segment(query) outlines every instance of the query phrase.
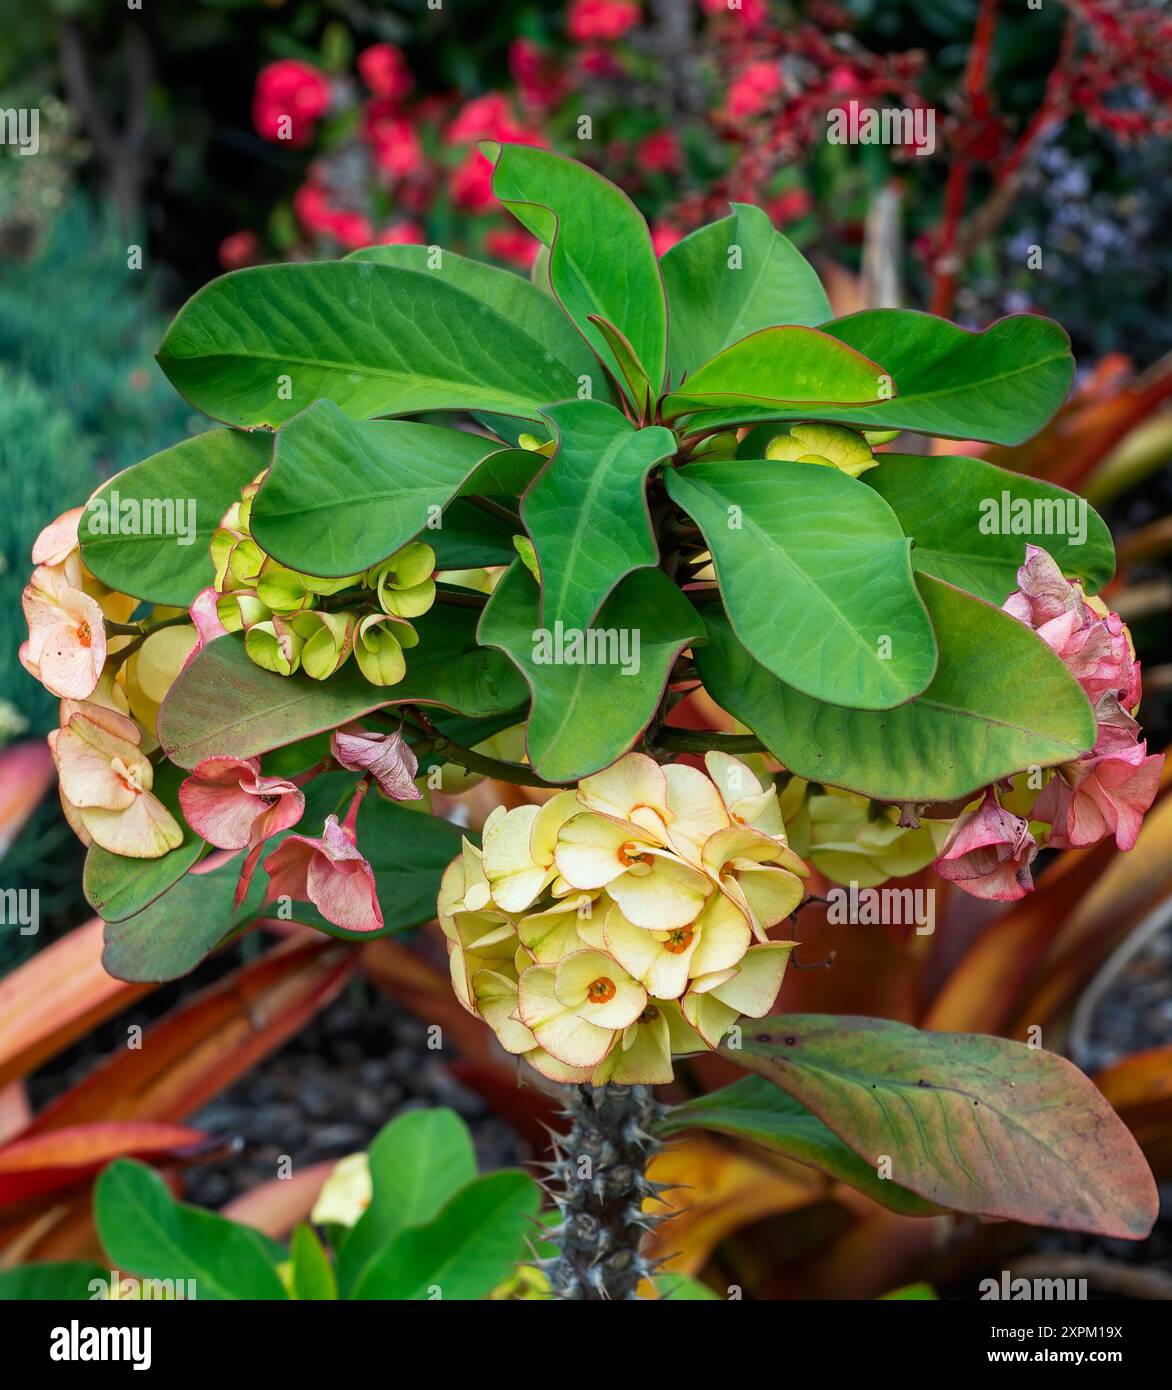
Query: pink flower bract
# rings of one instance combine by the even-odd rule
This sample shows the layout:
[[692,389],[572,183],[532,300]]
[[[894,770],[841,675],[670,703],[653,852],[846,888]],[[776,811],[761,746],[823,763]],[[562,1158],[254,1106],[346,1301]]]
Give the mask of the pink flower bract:
[[354,834],[331,816],[327,819],[320,839],[292,834],[263,862],[270,879],[265,903],[284,897],[312,903],[327,920],[344,929],[358,932],[379,930],[384,926],[373,871],[357,848]]

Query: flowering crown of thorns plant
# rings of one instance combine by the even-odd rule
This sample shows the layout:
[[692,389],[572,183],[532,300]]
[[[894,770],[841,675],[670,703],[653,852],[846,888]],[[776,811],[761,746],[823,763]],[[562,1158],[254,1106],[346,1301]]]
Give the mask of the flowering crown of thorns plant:
[[[993,1038],[927,1034],[876,1019],[768,1018],[793,948],[786,923],[804,899],[809,860],[833,881],[874,885],[929,865],[970,894],[1009,902],[1027,893],[1038,848],[1134,842],[1161,773],[1136,724],[1141,679],[1127,628],[1095,594],[1115,572],[1110,533],[1082,498],[962,454],[890,451],[904,434],[1017,445],[1063,403],[1074,373],[1066,334],[1050,320],[1018,314],[976,333],[927,314],[883,308],[835,318],[815,272],[758,208],[740,204],[656,258],[645,222],[623,194],[589,169],[532,146],[488,145],[495,195],[543,246],[530,280],[426,246],[379,245],[335,261],[233,271],[195,294],[166,333],[158,360],[180,394],[219,424],[123,472],[40,535],[26,597],[25,667],[63,701],[53,748],[67,818],[89,848],[85,888],[107,923],[106,967],[127,980],[173,979],[253,921],[277,915],[354,941],[423,924],[439,911],[459,1000],[546,1078],[609,1091],[670,1081],[674,1056],[720,1047],[763,1079],[684,1122],[736,1131],[735,1109],[750,1106],[780,1147],[907,1211],[960,1210],[1136,1236],[1151,1224],[1155,1189],[1133,1141],[1092,1086],[1062,1059]],[[493,811],[477,838],[432,811],[432,797],[485,775],[532,789],[533,802]],[[706,694],[741,730],[717,733],[671,720],[683,697]],[[579,1265],[557,1271],[567,1288],[591,1286]],[[873,1180],[879,1155],[894,1158],[893,1182]]]

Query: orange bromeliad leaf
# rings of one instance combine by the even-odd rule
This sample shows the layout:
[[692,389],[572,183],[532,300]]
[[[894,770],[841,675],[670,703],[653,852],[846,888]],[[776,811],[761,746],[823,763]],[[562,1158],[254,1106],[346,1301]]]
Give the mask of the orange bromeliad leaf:
[[95,1121],[136,1120],[176,1122],[196,1110],[293,1035],[338,993],[356,965],[357,954],[352,948],[314,933],[280,944],[197,995],[145,1033],[142,1049],[123,1051],[100,1066],[80,1084],[39,1114],[29,1132],[37,1134]]
[[103,1021],[129,1007],[157,986],[125,983],[110,976],[101,965],[104,923],[96,917],[46,947],[0,982],[0,1085],[29,1073]]

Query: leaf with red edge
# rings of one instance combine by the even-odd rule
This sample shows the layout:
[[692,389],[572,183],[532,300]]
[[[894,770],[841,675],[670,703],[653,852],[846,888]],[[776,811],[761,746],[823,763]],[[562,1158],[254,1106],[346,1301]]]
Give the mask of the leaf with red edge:
[[0,1203],[16,1202],[83,1183],[114,1158],[131,1156],[152,1160],[191,1160],[207,1142],[203,1131],[175,1125],[133,1121],[73,1126],[15,1140],[0,1150]]
[[928,1033],[885,1020],[848,1016],[798,1015],[767,1018],[747,1026],[740,1048],[729,1054],[800,1101],[863,1158],[874,1165],[889,1156],[892,1180],[940,1206],[975,1214],[1129,1239],[1145,1237],[1159,1212],[1157,1192],[1150,1170],[1133,1138],[1093,1084],[1069,1062],[1054,1054],[985,1035]]

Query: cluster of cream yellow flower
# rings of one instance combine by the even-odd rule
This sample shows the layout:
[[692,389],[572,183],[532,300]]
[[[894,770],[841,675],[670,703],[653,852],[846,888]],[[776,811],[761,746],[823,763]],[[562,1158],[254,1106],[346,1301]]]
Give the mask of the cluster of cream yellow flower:
[[540,805],[496,809],[485,823],[482,851],[468,843],[443,875],[437,911],[448,945],[454,989],[463,1005],[490,1025],[503,1046],[555,1081],[655,1085],[672,1080],[671,1055],[714,1048],[740,1016],[762,1017],[772,1007],[794,942],[770,940],[767,932],[788,917],[802,900],[807,868],[788,846],[774,787],[764,786],[747,766],[730,756],[712,751],[704,757],[708,775],[689,765],[661,765],[635,752]]

